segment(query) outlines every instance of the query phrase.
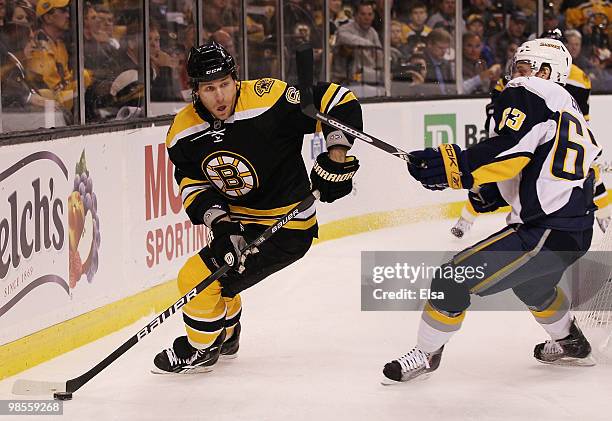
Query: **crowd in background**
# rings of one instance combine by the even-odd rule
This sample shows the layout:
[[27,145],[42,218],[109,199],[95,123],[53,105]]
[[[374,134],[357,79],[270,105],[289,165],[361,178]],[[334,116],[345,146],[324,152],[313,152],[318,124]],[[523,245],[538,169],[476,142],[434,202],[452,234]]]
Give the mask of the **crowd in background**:
[[[328,64],[332,81],[350,86],[359,97],[384,95],[384,29],[388,28],[390,39],[391,94],[395,96],[457,95],[455,37],[460,36],[462,48],[462,92],[468,94],[486,94],[500,77],[507,73],[512,55],[522,42],[537,35],[537,8],[535,0],[464,0],[459,24],[460,32],[456,34],[455,0],[396,0],[392,3],[390,23],[384,21],[384,0],[329,0],[329,22],[325,23],[324,0],[282,0],[282,28],[277,0],[205,0],[198,20],[196,0],[150,0],[148,41],[150,86],[149,97],[152,104],[179,104],[191,100],[191,90],[186,77],[186,59],[190,48],[196,44],[199,20],[202,27],[201,41],[215,40],[225,46],[237,59],[242,77],[275,77],[296,83],[294,52],[297,45],[309,41],[315,48],[316,78],[323,79]],[[76,40],[76,7],[73,0],[0,0],[0,52],[2,116],[10,115],[12,123],[3,118],[3,131],[78,123],[77,83],[85,87],[84,115],[87,123],[143,116],[145,89],[144,81],[143,16],[141,0],[94,0],[82,4],[84,73],[78,74]],[[544,2],[544,30],[561,28],[575,63],[590,76],[594,92],[612,91],[611,25],[612,5],[608,0],[556,0]],[[53,110],[53,121],[41,123],[33,115],[47,116]],[[330,56],[325,60],[323,42],[328,42]],[[247,45],[248,57],[243,57],[243,44]],[[174,111],[160,107],[158,114]],[[325,39],[325,24],[331,37]]]

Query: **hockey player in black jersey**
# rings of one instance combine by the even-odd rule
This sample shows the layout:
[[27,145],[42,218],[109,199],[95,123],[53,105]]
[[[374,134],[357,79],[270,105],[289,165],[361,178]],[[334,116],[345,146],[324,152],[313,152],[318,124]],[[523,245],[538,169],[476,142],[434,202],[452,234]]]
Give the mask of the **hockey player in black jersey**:
[[[251,81],[239,81],[234,58],[220,45],[214,42],[191,49],[188,59],[188,75],[193,87],[193,103],[186,106],[177,114],[168,132],[166,142],[168,154],[173,163],[185,211],[194,224],[205,224],[212,237],[209,245],[187,260],[177,277],[179,292],[184,294],[222,265],[227,264],[233,268],[182,308],[186,334],[176,339],[172,347],[162,351],[154,358],[157,373],[181,373],[209,371],[220,356],[235,357],[239,346],[241,306],[240,292],[303,257],[308,250],[318,230],[314,206],[300,213],[259,247],[244,251],[244,247],[314,189],[320,191],[320,201],[332,202],[350,193],[352,189],[352,178],[359,166],[357,158],[346,155],[354,140],[341,133],[322,126],[301,112],[299,90],[279,80],[268,78]],[[351,91],[335,84],[325,83],[314,87],[315,106],[354,127],[362,128],[361,106]],[[303,135],[322,130],[326,140],[327,151],[319,155],[309,178],[301,155]]]
[[[564,87],[576,101],[586,121],[590,121],[590,103],[591,82],[589,76],[581,69],[576,64],[572,63],[565,86]],[[595,187],[594,202],[597,207],[595,215],[596,220],[601,230],[605,232],[611,221],[608,192],[602,178],[600,166],[596,163],[592,166],[595,173]],[[460,217],[451,229],[451,233],[458,238],[462,238],[472,227],[478,215],[478,213],[468,200],[462,209]],[[491,93],[491,103],[486,106],[487,113],[485,125],[485,130],[491,134],[491,125],[492,113],[494,109],[494,102],[499,97],[505,86],[507,81],[512,76],[508,75],[501,78],[497,83]],[[541,34],[540,38],[547,38],[556,39],[565,43],[567,42],[558,28]]]
[[480,193],[470,193],[470,200],[477,210],[491,210],[510,204],[511,211],[507,218],[507,227],[457,254],[445,267],[452,269],[480,268],[484,276],[477,276],[460,282],[435,275],[431,285],[431,296],[444,298],[429,299],[422,314],[416,347],[403,356],[388,363],[383,370],[386,383],[406,381],[435,370],[439,365],[444,347],[455,332],[459,330],[470,302],[471,294],[486,296],[510,289],[529,308],[536,320],[550,336],[550,340],[535,346],[534,357],[544,363],[571,365],[592,365],[591,348],[569,311],[569,303],[562,289],[557,286],[565,270],[588,250],[591,242],[594,217],[592,163],[601,152],[576,102],[562,86],[566,81],[571,66],[571,57],[563,43],[552,39],[536,39],[525,43],[518,48],[513,64],[517,77],[510,81],[494,105],[494,138],[464,151],[454,144],[412,152],[414,158],[408,168],[411,175],[429,189],[438,190],[450,187],[457,189],[480,186]]

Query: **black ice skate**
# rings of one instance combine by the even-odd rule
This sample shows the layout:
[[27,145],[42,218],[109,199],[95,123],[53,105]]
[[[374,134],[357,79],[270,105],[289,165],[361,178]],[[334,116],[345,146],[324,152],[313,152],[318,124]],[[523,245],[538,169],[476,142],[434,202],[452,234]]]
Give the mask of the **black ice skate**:
[[151,371],[157,374],[165,374],[174,373],[187,374],[202,373],[212,371],[214,365],[219,358],[222,343],[225,337],[225,330],[224,330],[210,347],[203,349],[195,349],[188,341],[187,336],[182,336],[175,339],[173,347],[162,351],[154,357],[154,364],[156,368]]
[[221,350],[220,355],[221,353],[221,358],[226,359],[232,359],[236,358],[239,348],[239,341],[241,330],[241,325],[239,321],[234,328],[233,335],[227,340],[222,344]]
[[537,344],[534,349],[534,357],[539,361],[543,363],[566,366],[592,366],[596,364],[591,354],[591,347],[588,341],[573,319],[570,329],[570,334],[565,338],[558,340],[549,340],[544,343]]
[[440,363],[443,347],[432,353],[425,352],[416,347],[403,356],[386,364],[383,370],[384,377],[381,383],[384,385],[391,385],[410,381],[422,375],[421,379],[426,379],[430,374],[438,368]]

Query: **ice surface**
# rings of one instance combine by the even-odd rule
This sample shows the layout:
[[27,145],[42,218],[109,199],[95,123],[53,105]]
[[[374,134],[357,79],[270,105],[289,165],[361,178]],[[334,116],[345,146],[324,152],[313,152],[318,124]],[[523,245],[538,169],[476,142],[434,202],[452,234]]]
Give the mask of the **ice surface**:
[[[239,358],[219,363],[212,373],[187,376],[165,376],[150,374],[153,356],[183,333],[181,317],[176,315],[73,395],[75,400],[65,402],[63,420],[332,420],[336,421],[379,420],[612,420],[612,367],[568,368],[541,365],[532,358],[533,345],[547,338],[528,312],[469,312],[461,330],[447,346],[439,370],[427,381],[391,387],[380,386],[381,370],[386,362],[408,351],[414,344],[420,314],[404,312],[360,312],[360,250],[451,250],[463,248],[504,226],[502,216],[480,217],[472,231],[462,240],[453,239],[448,231],[453,221],[428,222],[387,229],[320,244],[313,248],[304,259],[244,293],[243,333]],[[79,375],[98,362],[148,321],[148,317],[121,331],[0,382],[0,399],[18,399],[9,392],[16,378],[62,381]]]

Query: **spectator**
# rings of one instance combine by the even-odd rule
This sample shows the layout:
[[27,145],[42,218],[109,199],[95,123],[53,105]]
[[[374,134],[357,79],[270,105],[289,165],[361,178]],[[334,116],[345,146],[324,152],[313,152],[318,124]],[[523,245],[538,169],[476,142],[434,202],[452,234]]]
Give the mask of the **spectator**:
[[35,25],[36,14],[32,5],[28,0],[16,0],[8,10],[8,14],[10,22],[26,25],[33,29]]
[[98,33],[98,41],[108,45],[115,49],[119,49],[120,45],[118,40],[114,38],[114,18],[113,14],[110,9],[105,6],[100,5],[95,7],[97,21],[99,30]]
[[416,1],[410,5],[408,9],[408,23],[405,27],[405,32],[403,35],[406,41],[406,49],[408,55],[413,53],[415,48],[418,43],[424,43],[427,36],[431,31],[431,28],[426,23],[428,17],[426,5],[420,1]]
[[[54,100],[63,109],[67,123],[71,125],[74,121],[73,114],[73,102],[77,93],[73,70],[70,64],[70,58],[63,39],[70,26],[69,0],[47,0],[37,2],[36,13],[39,20],[40,27],[35,36],[35,42],[31,56],[27,63],[28,77],[29,83],[45,97]],[[86,87],[91,83],[89,74],[85,74]]]
[[335,35],[339,27],[347,23],[350,21],[345,12],[343,7],[342,0],[329,0],[329,7],[330,29],[330,35],[335,37]]
[[501,74],[501,65],[497,64],[487,67],[485,60],[481,57],[482,45],[482,39],[476,34],[468,32],[463,35],[462,43],[463,47],[463,86],[465,94],[482,93],[488,93],[493,85],[499,78]]
[[497,63],[505,63],[506,59],[505,55],[508,49],[508,46],[512,43],[520,45],[527,39],[525,32],[527,21],[526,15],[520,11],[513,12],[509,21],[508,28],[504,31],[494,35],[489,40],[489,45],[493,51]]
[[545,8],[543,15],[543,26],[544,32],[551,31],[558,28],[563,29],[560,25],[559,17],[554,11],[554,9],[550,8]]
[[0,27],[3,27],[5,24],[7,20],[7,9],[6,0],[0,0]]
[[473,14],[468,16],[466,25],[468,32],[478,35],[482,42],[481,49],[481,57],[485,60],[487,67],[493,66],[495,59],[493,52],[489,46],[484,42],[485,37],[484,34],[485,24],[484,20],[481,15]]
[[179,80],[172,75],[176,71],[177,75],[180,68],[178,60],[161,49],[160,38],[160,28],[155,25],[150,25],[149,34],[150,59],[151,65],[151,99],[154,101],[182,101],[182,97],[180,93]]
[[582,34],[578,31],[574,29],[570,29],[563,32],[566,39],[566,45],[570,54],[572,57],[572,62],[587,73],[590,66],[589,60],[582,53]]
[[[438,4],[437,6],[438,12],[432,15],[427,22],[428,26],[434,29],[439,28],[443,29],[454,37],[455,29],[455,18],[456,0],[438,0]],[[465,24],[462,18],[461,25],[461,32],[465,32]]]
[[490,0],[469,0],[469,5],[463,14],[466,21],[469,20],[469,17],[475,15],[480,16],[483,26],[483,32],[479,33],[473,29],[468,28],[468,30],[479,34],[482,40],[485,40],[485,38],[500,31],[500,27],[491,10],[490,4]]
[[391,67],[391,71],[394,75],[398,70],[398,69],[405,60],[411,56],[410,52],[406,48],[406,44],[402,42],[402,25],[399,21],[393,20],[390,26],[390,41]]
[[239,31],[239,18],[237,14],[240,10],[233,10],[233,8],[228,7],[228,0],[213,0],[206,3],[206,7],[204,9],[203,21],[204,29],[211,34],[219,30],[222,30],[232,36]]
[[[33,90],[26,82],[26,72],[24,64],[31,53],[33,42],[33,35],[29,26],[13,22],[8,22],[0,33],[0,61],[2,65],[1,79],[2,105],[2,110],[5,115],[3,121],[3,130],[8,131],[32,129],[44,126],[43,122],[36,119],[33,114],[23,115],[34,111],[42,111],[46,100]],[[10,119],[5,113],[11,113]]]
[[453,69],[450,62],[444,58],[447,53],[451,43],[452,39],[451,35],[443,29],[438,28],[433,30],[427,37],[426,42],[425,57],[427,65],[426,83],[431,83],[437,86],[437,94],[443,95],[453,93],[456,91],[454,83]]
[[336,44],[333,63],[333,76],[336,81],[349,84],[358,82],[362,84],[351,88],[356,94],[375,95],[381,94],[382,90],[376,88],[370,89],[374,85],[379,85],[382,81],[382,46],[377,33],[372,26],[374,18],[374,10],[372,2],[362,1],[358,6],[354,21],[340,27],[337,34]]

